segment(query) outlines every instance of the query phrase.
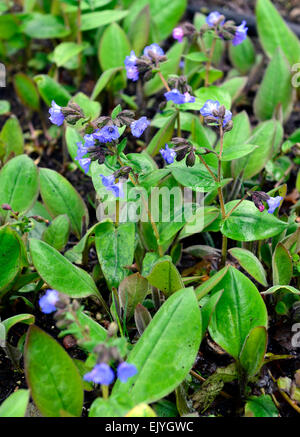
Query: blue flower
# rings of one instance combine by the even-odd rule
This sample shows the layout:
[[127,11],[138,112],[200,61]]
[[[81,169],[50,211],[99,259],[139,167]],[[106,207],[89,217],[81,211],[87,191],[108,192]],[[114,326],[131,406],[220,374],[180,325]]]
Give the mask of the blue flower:
[[82,158],[78,160],[79,163],[82,168],[86,174],[90,171],[89,170],[91,163],[91,159],[89,158]]
[[165,144],[165,149],[160,149],[160,152],[163,158],[167,163],[168,164],[172,164],[174,161],[175,156],[176,158],[176,153],[174,149],[170,148],[169,148],[168,144]]
[[154,43],[149,46],[146,46],[144,49],[143,54],[148,57],[150,57],[149,54],[150,51],[154,53],[155,55],[159,56],[163,56],[164,54],[164,52],[158,44]]
[[83,146],[82,142],[77,142],[76,144],[78,148],[77,150],[77,154],[75,158],[77,160],[78,160],[84,157],[88,152],[88,148],[85,146]]
[[88,373],[83,376],[83,379],[86,381],[96,383],[96,384],[109,385],[114,381],[115,376],[113,371],[110,366],[105,363],[100,363],[102,364],[96,364],[92,370]]
[[[220,19],[221,15],[218,11],[212,11],[206,18],[206,22],[210,27],[214,27]],[[219,24],[223,25],[225,21],[226,20],[223,20],[222,23]]]
[[247,24],[245,20],[244,19],[241,25],[237,27],[235,35],[232,41],[233,46],[236,46],[240,44],[246,39],[247,35],[248,27],[246,27],[246,23]]
[[135,365],[127,363],[128,362],[123,362],[118,366],[117,371],[117,376],[121,382],[126,383],[128,378],[132,377],[133,376],[137,373],[137,369]]
[[177,104],[191,103],[195,102],[195,97],[192,96],[187,92],[183,94],[177,89],[172,89],[171,91],[167,92],[164,94],[167,100],[170,101],[170,100]]
[[211,116],[209,117],[214,117],[213,112],[214,111],[218,111],[220,107],[220,103],[211,99],[208,99],[200,110],[201,115],[204,117]]
[[[200,110],[201,115],[205,117],[213,117],[217,122],[219,119],[219,117],[215,115],[214,114],[215,111],[219,111],[220,107],[220,103],[211,99],[208,99]],[[223,121],[223,127],[225,127],[228,122],[232,119],[232,112],[226,109]]]
[[42,313],[43,311],[46,315],[47,314],[51,313],[57,310],[56,306],[55,305],[59,299],[59,295],[58,291],[52,289],[48,289],[45,294],[39,299],[39,303]]
[[51,107],[49,110],[50,117],[49,118],[52,123],[58,126],[60,126],[63,124],[64,120],[64,116],[59,105],[56,104],[54,100],[53,99],[51,103]]
[[223,123],[223,127],[225,127],[228,122],[232,119],[232,115],[231,111],[227,110],[226,109],[224,118]]
[[84,146],[86,147],[90,147],[94,146],[95,142],[95,140],[93,134],[86,134],[84,137]]
[[136,137],[140,137],[148,126],[150,125],[150,121],[144,116],[131,123],[130,127],[131,129],[132,134]]
[[136,62],[137,58],[134,51],[132,50],[130,54],[130,56],[126,56],[125,61],[124,60],[127,76],[127,78],[132,80],[135,81],[138,79],[139,75],[138,69],[136,65]]
[[119,182],[117,183],[115,183],[115,178],[113,174],[107,177],[101,174],[100,175],[102,179],[102,183],[105,187],[105,188],[113,193],[115,197],[124,197],[123,184]]
[[183,29],[180,27],[175,27],[173,30],[172,35],[174,39],[178,40],[178,42],[182,42],[183,41],[184,33]]
[[274,211],[280,206],[281,200],[284,198],[280,196],[276,196],[278,197],[270,197],[267,201],[268,207],[269,205],[268,213],[274,213]]
[[99,131],[97,131],[93,134],[94,138],[100,141],[105,143],[110,142],[117,140],[120,136],[120,134],[118,128],[115,126],[108,125],[104,127]]

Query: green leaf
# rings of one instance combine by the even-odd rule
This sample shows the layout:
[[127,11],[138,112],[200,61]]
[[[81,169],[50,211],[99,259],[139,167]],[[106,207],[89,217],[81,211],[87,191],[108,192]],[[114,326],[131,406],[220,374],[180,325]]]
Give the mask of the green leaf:
[[271,120],[260,123],[254,130],[252,135],[246,143],[258,145],[259,147],[253,151],[250,155],[246,157],[234,162],[232,166],[235,177],[243,170],[244,179],[249,179],[257,174],[261,171],[272,156],[276,154],[283,137],[283,128],[279,121],[274,120]]
[[266,277],[266,273],[263,266],[257,257],[253,253],[248,250],[241,248],[236,247],[236,248],[229,249],[229,253],[238,261],[242,268],[246,271],[258,282],[267,288],[268,285]]
[[24,105],[35,111],[38,111],[40,107],[39,100],[39,95],[35,84],[32,79],[27,76],[23,73],[17,73],[14,77],[14,86],[17,94],[20,99]]
[[268,316],[266,308],[263,300],[254,284],[242,273],[230,265],[227,273],[215,287],[212,293],[225,289],[217,304],[209,325],[209,332],[214,341],[236,359],[239,357],[246,339],[250,332],[254,327],[261,326],[267,327]]
[[[35,202],[38,195],[38,174],[37,169],[33,161],[27,155],[21,155],[12,159],[1,169],[0,176],[0,205],[4,203],[9,204],[13,210],[19,212],[21,215],[30,209]],[[0,208],[0,216],[5,220],[9,220],[9,211],[4,211]]]
[[256,375],[260,370],[263,363],[266,351],[267,345],[267,329],[263,326],[255,326],[250,332],[246,339],[240,354],[239,358],[239,362],[242,367],[248,378]]
[[[256,116],[261,120],[271,119],[279,104],[281,105],[284,120],[288,119],[291,113],[293,106],[294,93],[291,81],[291,76],[290,67],[280,48],[278,48],[275,52],[267,68],[255,98],[254,103],[254,111]],[[280,81],[278,81],[278,77],[280,77]]]
[[52,217],[55,217],[62,214],[67,214],[70,220],[72,230],[79,239],[82,231],[83,221],[87,227],[88,226],[89,218],[86,206],[79,194],[70,183],[70,182],[57,172],[46,168],[40,168],[40,191],[43,202]]
[[[68,125],[66,128],[65,134],[65,138],[69,154],[77,166],[81,171],[85,173],[83,169],[75,158],[76,158],[78,149],[77,143],[83,141],[83,139],[76,129]],[[90,171],[86,174],[90,175]]]
[[[231,107],[231,98],[229,92],[219,87],[215,86],[211,86],[206,88],[203,87],[195,91],[195,95],[198,97],[197,102],[197,109],[201,110],[199,109],[204,105],[206,101],[210,99],[219,101],[221,105],[224,105],[229,111]],[[194,104],[186,104],[182,105],[183,110],[185,108],[189,109],[190,108],[186,106],[188,105],[196,105]]]
[[9,40],[20,31],[20,29],[18,23],[17,15],[15,13],[13,14],[8,14],[0,15],[0,31],[1,39]]
[[130,400],[129,400],[127,396],[123,396],[117,399],[111,396],[107,399],[99,397],[95,399],[91,406],[89,413],[89,417],[124,417],[127,412],[132,408],[132,404]]
[[46,105],[50,106],[53,99],[58,105],[62,106],[66,106],[71,98],[71,96],[67,90],[61,85],[49,76],[42,74],[34,77],[34,81],[36,82],[39,92],[44,101],[45,101]]
[[13,282],[22,267],[22,252],[20,244],[20,240],[17,235],[15,231],[8,227],[2,227],[0,230],[0,296],[1,292],[6,290],[9,285]]
[[22,131],[20,124],[18,120],[15,116],[13,116],[7,120],[3,126],[0,135],[0,155],[2,155],[1,148],[3,148],[4,161],[7,161],[13,155],[21,155],[24,151],[24,139]]
[[67,63],[69,61],[83,51],[87,46],[87,44],[78,44],[74,42],[63,42],[58,45],[55,48],[52,54],[51,55],[51,61],[55,63],[56,63],[57,67],[65,66]]
[[[198,287],[197,287],[195,291],[197,298],[199,301],[204,297],[212,290],[216,287],[227,273],[229,268],[229,266],[225,266],[206,281]],[[221,290],[220,286],[218,289]]]
[[[106,28],[101,39],[98,51],[98,56],[101,67],[103,71],[114,68],[119,67],[124,67],[124,61],[126,56],[129,55],[131,48],[126,34],[122,28],[116,23],[112,23],[109,27]],[[126,75],[125,71],[123,71],[122,76],[124,84]]]
[[10,113],[11,105],[10,107],[10,102],[6,100],[0,100],[0,115],[3,115],[8,113],[9,111]]
[[89,274],[85,271],[75,266],[55,249],[44,242],[36,239],[30,239],[30,252],[34,266],[41,277],[51,288],[74,298],[81,298],[93,295],[100,298],[99,292],[94,282]]
[[255,145],[246,143],[247,144],[229,146],[224,149],[221,160],[224,161],[231,161],[242,157],[248,155],[252,152],[257,148],[260,147]]
[[207,61],[208,61],[208,59],[206,55],[204,53],[200,52],[194,52],[184,55],[184,57],[189,60],[200,63]]
[[62,251],[68,241],[70,229],[70,221],[67,215],[66,214],[60,215],[56,217],[50,225],[44,231],[41,239],[59,251]]
[[279,413],[270,395],[262,395],[258,397],[254,396],[249,398],[245,406],[245,417],[278,417]]
[[[168,60],[164,62],[160,65],[160,70],[163,76],[167,80],[169,74],[174,74],[178,71],[179,65],[184,48],[184,43],[175,43],[166,53]],[[165,87],[164,86],[159,76],[155,75],[151,80],[147,81],[144,87],[146,97],[156,93]]]
[[8,318],[1,322],[1,324],[5,327],[6,337],[8,333],[8,332],[12,327],[18,323],[22,323],[30,325],[34,323],[35,321],[35,316],[31,314],[18,314],[18,315]]
[[276,293],[276,291],[281,290],[286,290],[294,294],[300,294],[300,291],[294,287],[286,285],[276,285],[269,288],[269,289],[264,292],[261,293],[265,295]]
[[248,78],[246,77],[234,77],[234,78],[226,80],[220,87],[222,89],[226,91],[230,94],[233,103],[238,97],[239,97],[243,90],[247,82]]
[[135,19],[130,27],[128,34],[129,38],[132,43],[132,47],[136,55],[139,56],[142,51],[147,44],[149,39],[150,25],[150,9],[148,3],[139,13]]
[[162,147],[172,138],[174,130],[175,122],[177,117],[177,113],[175,111],[170,118],[168,118],[164,124],[155,135],[152,139],[148,145],[146,149],[146,152],[152,156],[154,156],[158,153],[160,148]]
[[34,13],[28,15],[23,24],[22,27],[23,32],[31,38],[40,39],[63,38],[69,34],[70,30],[66,28],[64,22],[62,18],[51,14],[46,14]]
[[95,235],[95,244],[99,261],[104,275],[109,287],[118,287],[120,283],[131,272],[125,267],[132,265],[134,254],[135,230],[135,224],[131,222],[125,223],[121,223],[116,229],[113,223],[109,221],[104,221],[96,228]]
[[147,279],[143,278],[138,272],[127,277],[120,283],[118,291],[120,303],[120,305],[123,310],[127,320],[128,320],[133,316],[135,308],[138,303],[142,304],[148,293],[150,288]]
[[152,32],[155,36],[154,41],[158,43],[168,37],[172,30],[178,22],[186,10],[187,0],[173,0],[171,3],[167,0],[135,0],[130,7],[129,13],[124,22],[124,27],[127,32],[130,29],[137,16],[144,7],[149,4],[150,8],[152,27]]
[[174,293],[160,308],[129,355],[127,361],[137,367],[138,373],[126,383],[117,382],[113,388],[112,397],[118,396],[122,398],[127,392],[136,405],[142,402],[151,403],[164,397],[173,391],[183,380],[190,370],[196,357],[202,336],[201,323],[201,316],[193,288],[187,288]]
[[286,24],[283,19],[270,0],[258,0],[256,4],[256,9],[257,25],[259,37],[264,50],[270,58],[274,55],[277,48],[280,47],[286,56],[291,65],[299,62],[300,56],[300,44],[297,37]]
[[174,265],[170,260],[161,260],[154,264],[154,265],[150,272],[146,277],[149,283],[163,292],[167,297],[184,287],[180,274],[177,269]]
[[100,114],[101,108],[100,102],[96,102],[92,100],[82,92],[79,92],[74,96],[72,100],[79,105],[83,112],[86,118],[90,118],[92,120],[98,118]]
[[128,11],[116,10],[106,10],[102,11],[98,11],[89,13],[86,13],[81,16],[81,31],[85,31],[98,28],[121,20],[128,15]]
[[29,390],[20,389],[13,393],[1,404],[0,409],[0,417],[24,417],[25,415],[29,400],[30,393]]
[[196,163],[194,167],[177,167],[176,165],[171,167],[173,176],[180,184],[193,190],[202,192],[207,192],[212,190],[216,188],[216,182],[208,171],[203,164]]
[[273,254],[272,261],[273,281],[273,285],[289,285],[293,275],[293,262],[288,250],[284,246],[282,243],[278,243]]
[[95,100],[98,96],[105,88],[109,82],[113,78],[115,74],[123,69],[123,66],[119,66],[121,67],[110,68],[104,71],[99,78],[93,90],[91,97],[92,100]]
[[234,47],[231,43],[229,46],[229,54],[231,62],[236,69],[242,74],[247,74],[255,64],[256,57],[254,45],[248,36],[244,42]]
[[[223,223],[221,227],[222,233],[233,240],[242,241],[248,241],[263,240],[271,237],[277,235],[287,228],[288,224],[278,219],[273,214],[269,214],[265,209],[262,213],[256,207],[252,201],[244,200]],[[233,200],[225,205],[226,214],[230,212],[232,209],[240,200]]]
[[83,386],[81,377],[73,361],[58,342],[39,328],[33,325],[29,329],[26,338],[24,359],[26,379],[31,391],[31,395],[37,407],[45,417],[60,417],[63,410],[74,416],[80,416],[82,411],[83,401]]

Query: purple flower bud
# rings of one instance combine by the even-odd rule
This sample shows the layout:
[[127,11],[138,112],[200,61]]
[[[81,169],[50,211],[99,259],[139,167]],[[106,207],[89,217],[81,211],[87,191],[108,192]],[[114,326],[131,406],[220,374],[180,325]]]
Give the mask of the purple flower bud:
[[45,294],[39,299],[39,303],[42,313],[43,311],[46,315],[53,312],[57,310],[56,306],[55,306],[59,298],[59,294],[58,291],[52,289],[48,289]]
[[102,183],[108,191],[111,191],[114,195],[116,197],[124,197],[123,185],[121,182],[115,183],[115,178],[113,174],[107,177],[101,174],[102,182]]
[[174,149],[170,148],[169,148],[168,144],[165,144],[165,149],[160,149],[160,152],[163,158],[167,163],[168,164],[172,164],[174,161],[175,156],[176,158],[176,153]]
[[52,123],[58,126],[60,126],[63,124],[64,120],[64,116],[59,105],[56,104],[54,100],[53,99],[51,103],[51,107],[49,110],[50,117],[49,118]]
[[246,27],[246,23],[247,24],[245,20],[244,19],[241,25],[237,27],[235,35],[232,41],[233,46],[236,46],[240,44],[246,39],[247,35],[248,27]]
[[276,196],[278,197],[271,197],[266,201],[269,207],[268,212],[272,214],[280,205],[281,201],[284,198],[280,196]]
[[176,104],[192,103],[195,102],[195,97],[192,96],[187,92],[183,94],[179,92],[181,91],[175,88],[168,92],[167,92],[164,94],[167,100],[168,101],[172,101]]
[[155,55],[159,56],[163,56],[164,54],[164,52],[158,44],[154,43],[149,46],[146,46],[143,52],[145,56],[149,57],[150,59],[149,53],[150,51],[154,53]]
[[150,125],[150,121],[144,116],[131,123],[130,127],[131,129],[132,134],[136,137],[140,137],[148,126]]
[[[206,18],[206,24],[207,22],[208,26],[213,27],[217,24],[221,16],[221,14],[217,11],[212,11]],[[225,20],[223,20],[221,24],[222,25],[224,24]]]
[[182,42],[183,41],[184,33],[183,29],[180,27],[175,27],[173,30],[172,34],[173,38],[179,41],[180,42]]
[[88,373],[83,376],[84,381],[92,382],[96,383],[96,384],[109,385],[114,381],[115,376],[113,371],[109,365],[105,363],[100,363],[102,364],[96,364],[94,368]]
[[137,369],[135,365],[127,363],[128,362],[123,362],[118,366],[117,371],[117,376],[121,382],[126,383],[128,379],[128,378],[133,377],[136,373],[137,375]]
[[127,78],[132,80],[134,81],[138,80],[139,74],[138,69],[136,65],[136,62],[137,58],[134,51],[132,50],[130,54],[130,56],[126,56],[125,61],[124,60],[127,76]]

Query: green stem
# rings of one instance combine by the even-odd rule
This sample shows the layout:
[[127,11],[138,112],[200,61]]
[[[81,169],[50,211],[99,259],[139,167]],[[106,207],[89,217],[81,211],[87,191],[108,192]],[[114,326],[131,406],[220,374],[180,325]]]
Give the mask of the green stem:
[[109,397],[109,387],[106,385],[102,384],[101,386],[103,398],[106,399],[110,398]]

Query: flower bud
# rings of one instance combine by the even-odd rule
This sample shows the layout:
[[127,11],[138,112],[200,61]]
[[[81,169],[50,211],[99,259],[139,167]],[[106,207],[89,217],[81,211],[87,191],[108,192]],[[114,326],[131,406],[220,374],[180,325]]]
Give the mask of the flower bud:
[[108,336],[112,337],[116,335],[118,332],[118,326],[116,322],[112,322],[112,324],[111,322],[108,328]]
[[195,163],[195,154],[193,150],[191,150],[189,154],[187,156],[186,161],[186,165],[189,167],[193,167]]

